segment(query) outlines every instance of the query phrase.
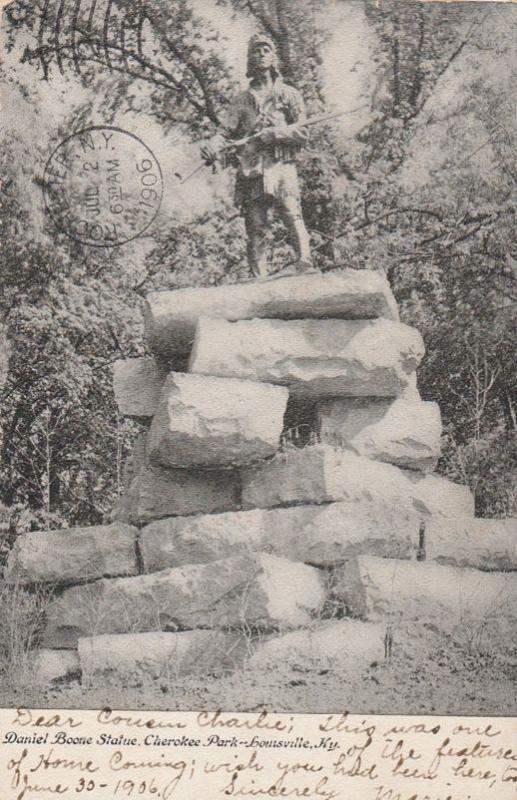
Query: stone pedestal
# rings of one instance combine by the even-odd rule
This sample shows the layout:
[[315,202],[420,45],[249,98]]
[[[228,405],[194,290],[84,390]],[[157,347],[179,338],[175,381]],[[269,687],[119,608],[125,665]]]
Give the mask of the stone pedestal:
[[226,286],[152,293],[147,299],[144,328],[152,356],[118,361],[114,368],[114,393],[119,412],[142,423],[124,475],[125,492],[116,505],[113,525],[22,534],[11,552],[6,579],[30,587],[46,584],[52,593],[37,663],[40,684],[82,677],[88,685],[136,686],[159,682],[168,687],[188,675],[214,676],[248,666],[258,675],[281,662],[294,671],[310,671],[314,666],[359,676],[386,657],[386,635],[405,619],[432,624],[450,634],[507,625],[509,640],[517,622],[517,520],[475,520],[471,490],[434,474],[440,452],[441,421],[438,406],[419,397],[416,370],[425,352],[419,332],[401,323],[387,280],[379,272],[346,270]]

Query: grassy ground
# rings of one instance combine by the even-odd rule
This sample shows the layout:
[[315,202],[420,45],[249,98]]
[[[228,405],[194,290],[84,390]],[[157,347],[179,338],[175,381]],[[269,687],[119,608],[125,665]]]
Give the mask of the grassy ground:
[[75,682],[40,692],[27,685],[0,689],[0,705],[7,708],[21,705],[52,708],[98,708],[106,705],[120,709],[202,710],[254,711],[265,708],[270,711],[321,713],[347,710],[351,713],[375,714],[517,715],[517,641],[515,636],[494,637],[489,629],[482,639],[464,636],[453,637],[438,631],[432,622],[413,621],[400,624],[394,633],[391,657],[356,669],[348,658],[346,666],[337,659],[311,660],[305,665],[298,658],[291,662],[283,659],[272,669],[259,670],[241,667],[233,675],[216,678],[180,678],[170,682],[158,681],[154,685],[110,690],[86,689]]

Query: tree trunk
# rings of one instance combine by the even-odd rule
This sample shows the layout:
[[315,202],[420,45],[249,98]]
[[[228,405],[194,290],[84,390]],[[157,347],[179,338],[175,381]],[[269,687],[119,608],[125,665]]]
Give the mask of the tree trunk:
[[393,80],[392,84],[393,88],[393,112],[396,117],[399,113],[399,106],[401,101],[400,72],[400,45],[399,41],[400,25],[398,16],[395,15],[393,23],[393,45],[392,49],[393,65]]
[[292,77],[292,67],[290,46],[289,33],[289,20],[286,5],[286,0],[277,0],[276,4],[277,8],[278,32],[277,41],[283,74],[287,77]]

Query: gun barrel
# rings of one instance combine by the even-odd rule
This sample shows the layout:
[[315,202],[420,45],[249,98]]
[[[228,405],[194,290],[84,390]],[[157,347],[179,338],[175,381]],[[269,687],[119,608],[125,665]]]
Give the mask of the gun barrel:
[[[345,111],[338,112],[328,115],[324,115],[313,117],[309,117],[308,119],[298,122],[292,123],[286,126],[287,129],[294,128],[306,127],[317,124],[322,123],[343,115],[347,113],[351,113],[358,109],[355,109],[349,112]],[[230,142],[222,148],[222,151],[242,146],[253,140],[259,136],[261,132],[257,132],[241,139]]]
[[[368,107],[364,104],[363,106],[347,111],[344,110],[330,114],[312,117],[302,121],[293,123],[285,127],[288,128],[306,127],[324,122],[342,116],[346,114],[350,114]],[[260,131],[242,139],[229,142],[220,149],[220,153],[246,144],[259,136]],[[193,171],[180,181],[181,185],[185,183],[203,167],[206,165],[205,162],[201,162]]]

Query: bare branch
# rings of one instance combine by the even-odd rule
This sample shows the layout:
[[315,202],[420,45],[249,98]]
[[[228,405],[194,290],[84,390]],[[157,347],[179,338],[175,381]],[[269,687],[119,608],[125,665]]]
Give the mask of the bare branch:
[[[39,31],[38,34],[38,49],[43,48],[43,37],[44,31],[48,16],[48,9],[50,0],[45,0],[44,8],[43,8]],[[43,74],[45,81],[48,77],[48,64],[41,55],[40,60],[43,70]]]
[[64,74],[62,61],[60,55],[60,45],[61,23],[61,19],[65,9],[66,0],[61,0],[58,11],[56,17],[55,24],[55,28],[54,45],[56,50],[57,60],[58,67],[61,74]]
[[80,74],[81,70],[79,64],[76,60],[77,55],[76,44],[77,25],[80,11],[81,5],[82,0],[76,0],[75,6],[72,18],[71,31],[71,44],[74,63],[75,68],[77,73]]
[[167,39],[165,39],[167,45],[178,59],[187,66],[195,78],[201,90],[205,103],[205,107],[207,115],[215,125],[219,125],[219,120],[214,107],[211,95],[209,90],[208,85],[202,70],[190,59],[183,53],[179,49],[174,43]]
[[103,35],[104,49],[107,67],[111,68],[110,48],[108,45],[109,25],[113,0],[108,0],[104,19],[103,30]]
[[[153,84],[170,90],[174,87],[177,90],[184,87],[165,69],[156,65],[134,52],[123,53],[120,45],[107,42],[106,47],[119,53],[122,57],[128,56],[144,69],[162,76],[168,80],[161,80],[151,75],[138,73],[131,69],[115,65],[110,59],[109,69]],[[92,48],[92,54],[78,56],[78,61],[96,63],[106,67],[105,60],[93,54],[93,47],[100,45],[89,37],[77,42],[77,47],[83,44]],[[208,115],[207,109],[187,92],[187,101],[201,114]],[[29,60],[40,52],[28,50],[24,56],[24,60]],[[61,52],[71,49],[71,44],[64,44],[59,46]],[[43,47],[43,51],[55,52],[55,48],[49,45]]]

